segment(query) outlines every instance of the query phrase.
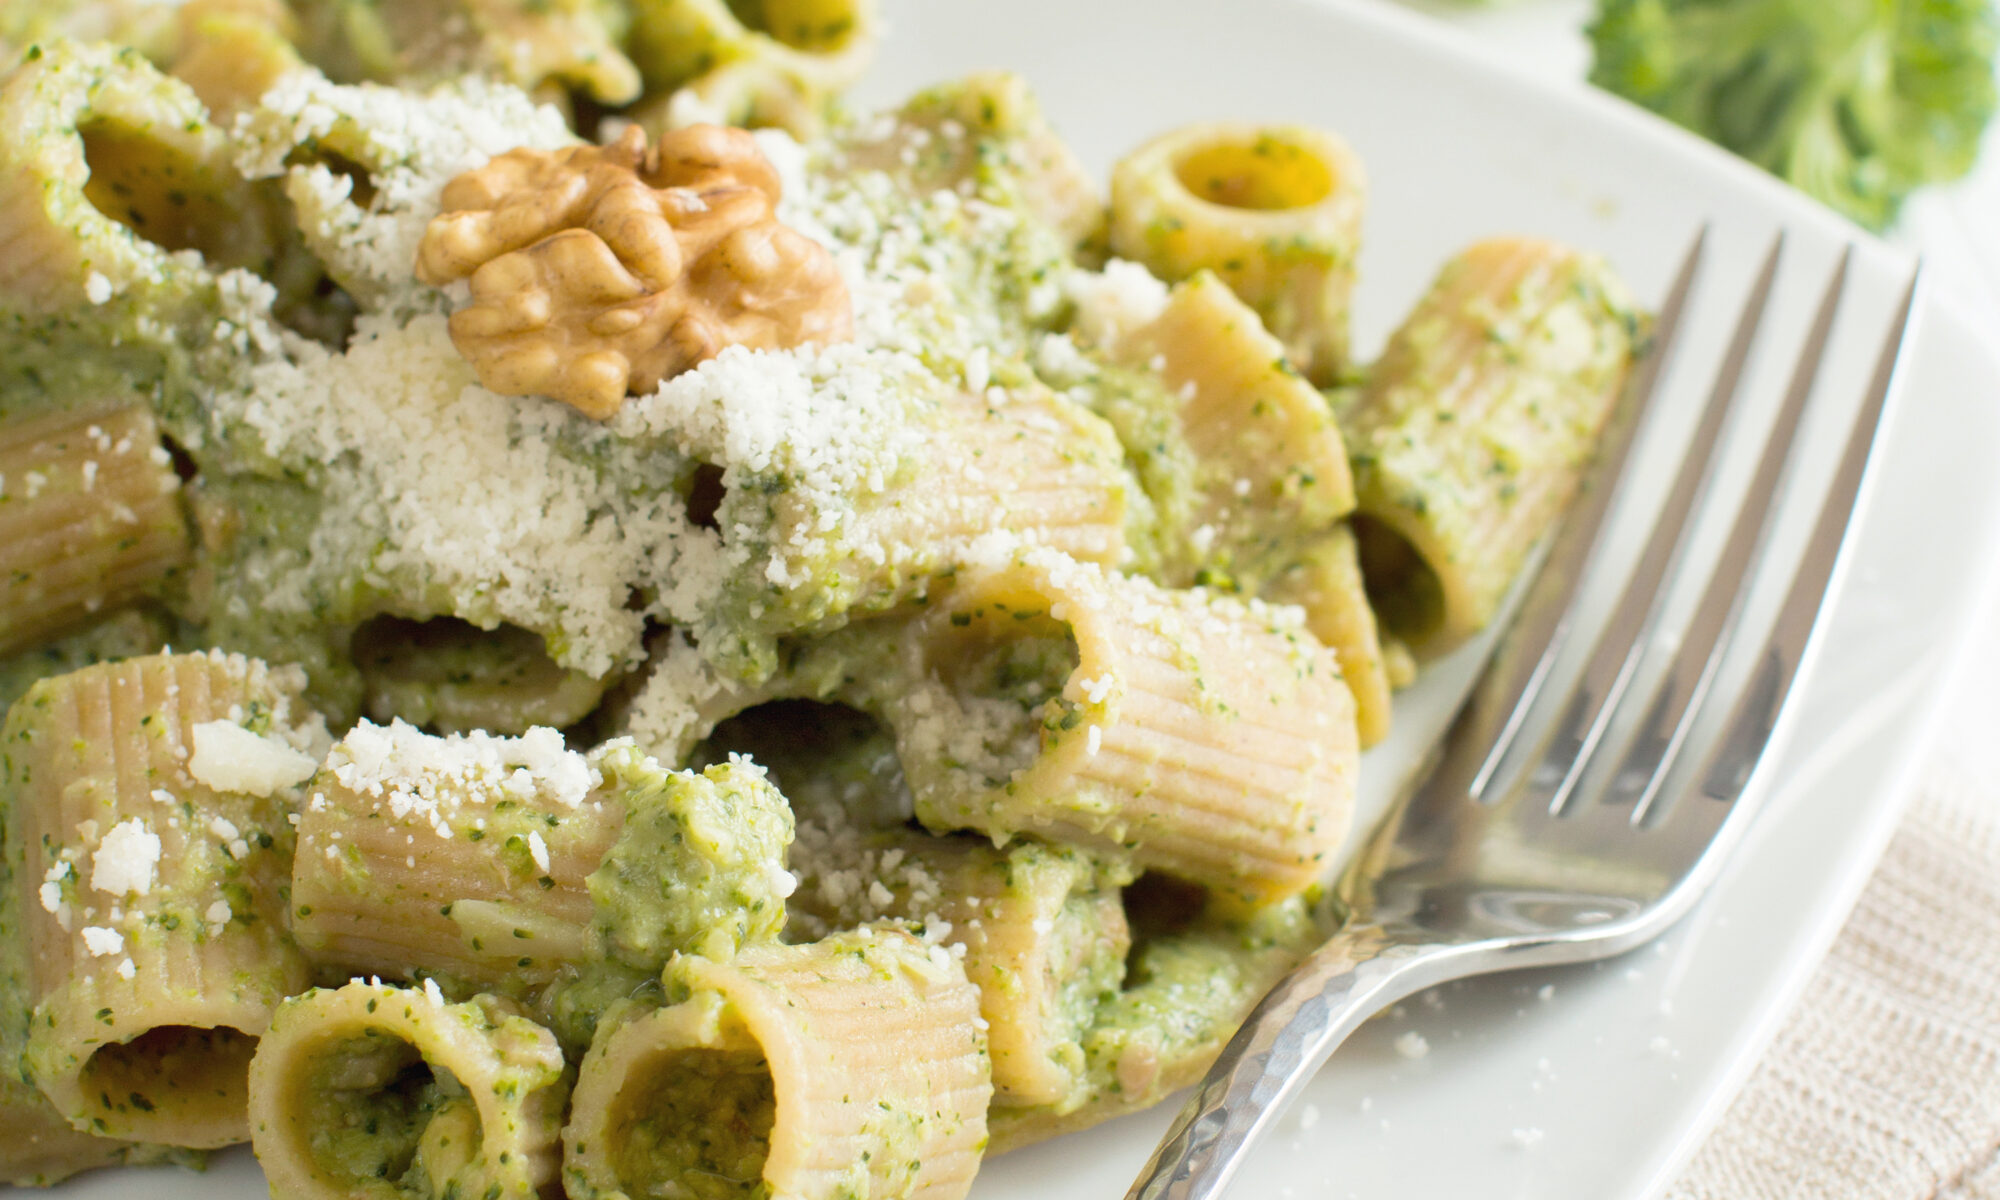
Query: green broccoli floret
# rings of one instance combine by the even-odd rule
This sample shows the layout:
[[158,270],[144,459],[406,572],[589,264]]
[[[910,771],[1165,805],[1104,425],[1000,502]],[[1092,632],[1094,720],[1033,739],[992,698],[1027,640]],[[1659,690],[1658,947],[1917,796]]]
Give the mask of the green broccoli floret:
[[1588,33],[1596,51],[1591,81],[1635,101],[1753,161],[1860,223],[1878,230],[1890,224],[1909,192],[1922,184],[1959,177],[1974,165],[1983,128],[1995,109],[1994,55],[2000,31],[1990,0],[1603,0]]

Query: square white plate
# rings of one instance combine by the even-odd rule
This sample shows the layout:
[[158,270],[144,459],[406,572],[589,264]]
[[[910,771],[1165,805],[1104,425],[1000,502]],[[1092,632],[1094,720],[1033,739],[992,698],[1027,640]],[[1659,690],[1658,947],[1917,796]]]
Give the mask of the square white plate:
[[[1639,1200],[1654,1193],[1729,1097],[1839,925],[1893,826],[1951,663],[1987,593],[2000,524],[2000,364],[1951,312],[1926,314],[1818,666],[1806,677],[1763,818],[1716,894],[1664,942],[1611,964],[1463,983],[1417,999],[1352,1038],[1234,1188],[1241,1197],[1537,1197],[1546,1200]],[[1376,347],[1447,255],[1480,236],[1511,231],[1552,236],[1607,253],[1648,302],[1656,300],[1696,227],[1714,222],[1710,303],[1697,312],[1683,359],[1712,362],[1756,258],[1781,226],[1802,269],[1781,288],[1772,320],[1784,339],[1803,329],[1818,280],[1855,231],[1713,148],[1576,85],[1554,86],[1488,66],[1423,19],[1384,7],[1330,0],[890,0],[891,37],[860,99],[885,104],[922,85],[988,66],[1023,71],[1085,159],[1100,169],[1156,131],[1213,116],[1310,121],[1345,133],[1367,162],[1371,194],[1356,331],[1360,349]],[[1101,1200],[1121,1196],[1170,1115],[1166,1107],[989,1162],[974,1200]],[[1862,247],[1840,348],[1827,377],[1807,475],[1822,478],[1905,265],[1872,241]],[[1378,811],[1440,728],[1477,663],[1474,647],[1399,699],[1397,736],[1365,759],[1365,809]],[[254,1162],[240,1150],[221,1157],[206,1178],[169,1170],[98,1172],[62,1189],[93,1200],[251,1200],[264,1194]],[[1659,488],[1703,382],[1679,373],[1637,484]],[[1772,402],[1787,364],[1765,355],[1756,383]],[[1751,440],[1741,439],[1723,488],[1745,479]]]

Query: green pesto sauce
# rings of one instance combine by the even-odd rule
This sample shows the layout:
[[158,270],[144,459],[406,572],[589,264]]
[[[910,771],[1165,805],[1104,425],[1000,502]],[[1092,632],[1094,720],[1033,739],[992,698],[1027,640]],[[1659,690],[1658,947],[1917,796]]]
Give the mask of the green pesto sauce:
[[650,1086],[620,1097],[610,1121],[613,1167],[622,1189],[635,1200],[762,1200],[771,1193],[762,1178],[776,1107],[774,1083],[762,1055],[755,1050],[693,1049],[669,1054],[649,1076]]
[[1067,626],[1042,613],[995,609],[953,615],[952,625],[962,632],[933,653],[933,666],[953,686],[968,717],[980,732],[985,753],[981,763],[953,764],[981,771],[989,788],[1004,785],[1015,772],[1033,763],[1045,736],[1072,729],[1082,716],[1062,700],[1062,688],[1079,666],[1079,650]]
[[316,1056],[310,1077],[299,1086],[305,1124],[312,1130],[309,1149],[322,1172],[373,1190],[384,1184],[403,1195],[428,1198],[439,1195],[445,1181],[477,1153],[479,1124],[476,1110],[464,1087],[449,1072],[431,1067],[408,1042],[370,1030]]
[[793,818],[783,796],[754,766],[720,763],[698,774],[668,770],[628,746],[609,753],[599,762],[608,789],[627,813],[622,834],[586,882],[594,904],[594,923],[610,957],[637,970],[658,972],[675,953],[697,953],[720,962],[747,942],[775,939],[786,923],[784,897],[792,880],[785,870],[785,854],[793,835]]

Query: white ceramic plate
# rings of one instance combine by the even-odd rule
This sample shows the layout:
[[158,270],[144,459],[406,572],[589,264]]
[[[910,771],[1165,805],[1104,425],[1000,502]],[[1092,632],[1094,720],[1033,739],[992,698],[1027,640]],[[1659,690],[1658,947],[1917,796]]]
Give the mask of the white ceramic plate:
[[[1964,642],[2000,543],[2000,366],[1951,312],[1931,311],[1921,326],[1902,398],[1818,666],[1804,679],[1786,751],[1765,777],[1769,810],[1717,894],[1665,941],[1612,964],[1463,983],[1415,1000],[1352,1038],[1235,1188],[1241,1197],[1538,1197],[1547,1200],[1637,1200],[1655,1193],[1733,1091],[1841,921],[1893,825],[1954,649]],[[892,34],[862,99],[887,103],[921,85],[987,66],[1022,70],[1081,154],[1100,168],[1156,130],[1215,115],[1311,121],[1343,131],[1368,163],[1371,196],[1357,335],[1371,351],[1454,248],[1492,232],[1542,233],[1609,253],[1644,298],[1656,300],[1696,226],[1714,221],[1713,292],[1693,323],[1687,357],[1712,361],[1756,257],[1781,226],[1802,269],[1781,288],[1773,320],[1786,338],[1804,328],[1816,279],[1853,231],[1768,180],[1700,142],[1574,86],[1554,87],[1487,65],[1425,20],[1386,7],[1300,0],[891,0]],[[974,1200],[1101,1200],[1121,1196],[1169,1117],[1166,1107],[988,1163]],[[1816,423],[1808,476],[1822,478],[1903,270],[1895,255],[1870,242],[1856,264],[1855,306],[1821,397],[1834,420]],[[1397,736],[1366,758],[1365,809],[1378,812],[1439,730],[1477,664],[1475,646],[1399,699]],[[79,1198],[251,1198],[264,1194],[253,1160],[238,1150],[201,1178],[169,1170],[101,1172],[64,1189]],[[1658,489],[1701,386],[1681,372],[1635,483]],[[1764,357],[1757,383],[1772,400],[1786,364]],[[1746,478],[1750,440],[1740,438],[1724,490]]]

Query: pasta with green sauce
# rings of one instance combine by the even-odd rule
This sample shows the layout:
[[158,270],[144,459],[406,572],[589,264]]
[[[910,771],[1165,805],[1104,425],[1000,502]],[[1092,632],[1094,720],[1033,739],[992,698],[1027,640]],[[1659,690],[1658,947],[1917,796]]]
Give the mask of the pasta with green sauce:
[[954,1199],[968,1190],[982,1157],[1149,1105],[1200,1074],[1259,995],[1330,931],[1321,886],[1350,846],[1361,751],[1388,732],[1392,687],[1479,628],[1571,491],[1646,327],[1601,259],[1526,239],[1487,241],[1454,259],[1375,364],[1356,363],[1347,326],[1366,193],[1360,164],[1337,135],[1301,127],[1206,124],[1162,135],[1119,165],[1106,197],[1017,77],[981,74],[869,116],[841,104],[881,31],[870,0],[190,0],[172,12],[123,0],[54,0],[0,10],[0,339],[0,897],[1,1180],[42,1185],[102,1165],[181,1161],[249,1141],[278,1197]]

